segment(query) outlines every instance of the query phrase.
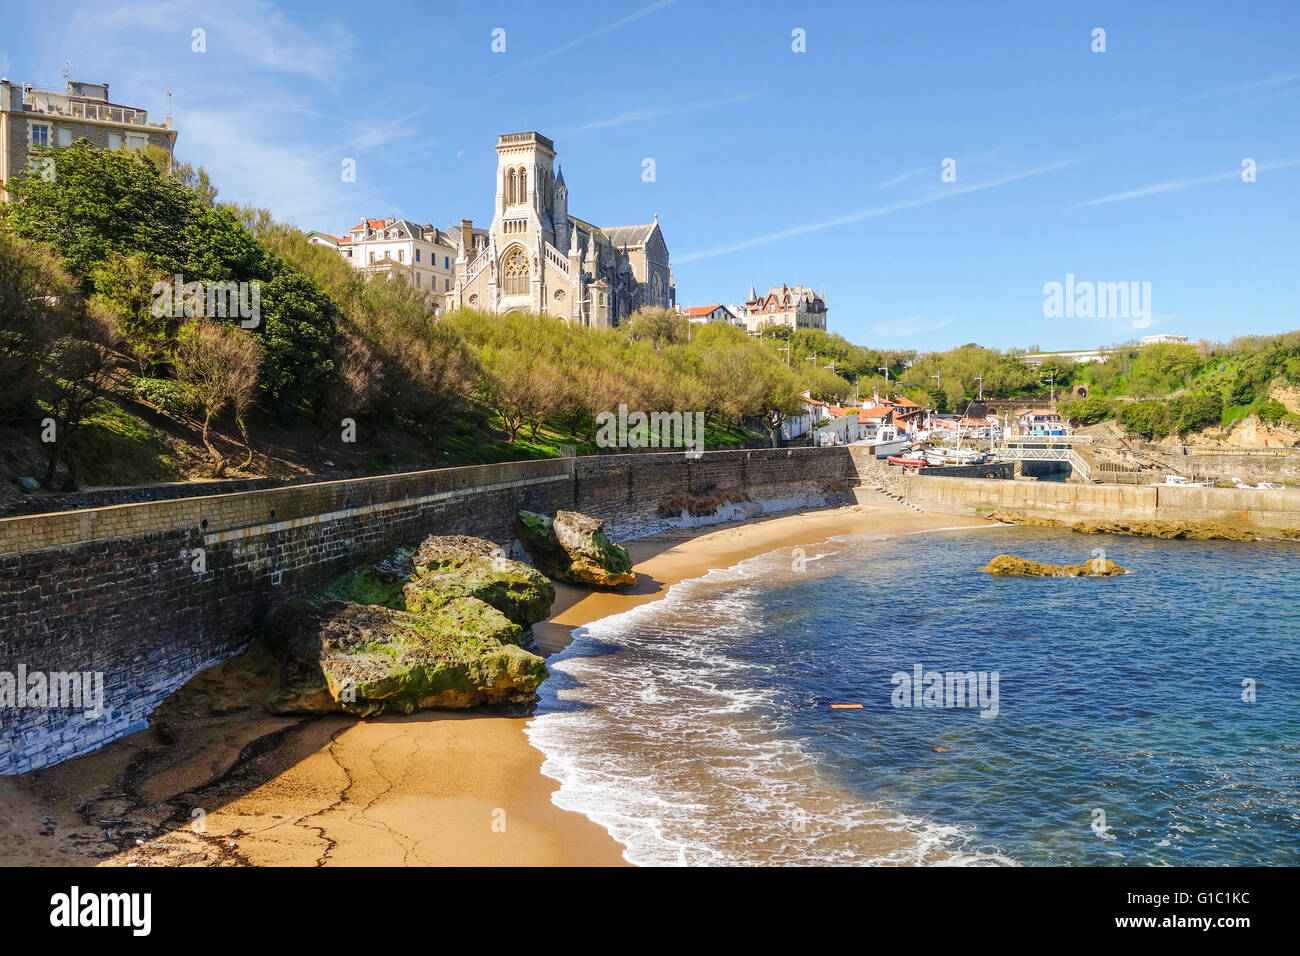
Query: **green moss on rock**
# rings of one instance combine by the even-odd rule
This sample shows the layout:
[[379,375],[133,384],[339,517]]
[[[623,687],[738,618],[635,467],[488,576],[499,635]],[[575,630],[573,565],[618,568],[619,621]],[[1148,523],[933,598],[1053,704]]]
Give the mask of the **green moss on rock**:
[[1108,577],[1126,573],[1124,568],[1108,560],[1094,559],[1082,564],[1059,565],[1028,560],[1014,555],[1003,554],[996,557],[979,570],[996,575],[1026,577]]
[[555,580],[594,588],[623,588],[633,586],[636,581],[630,556],[626,549],[609,541],[603,529],[604,521],[576,512],[558,511],[554,519],[529,511],[521,511],[516,515],[515,532],[521,545],[542,572]]
[[272,711],[320,713],[344,711],[363,716],[392,711],[408,713],[421,708],[457,708],[531,700],[547,672],[543,659],[519,646],[530,626],[549,615],[555,587],[535,569],[504,558],[499,547],[481,539],[429,538],[413,553],[408,550],[340,577],[309,599],[281,607],[272,614],[266,632],[267,643],[282,662],[282,686],[266,703]]

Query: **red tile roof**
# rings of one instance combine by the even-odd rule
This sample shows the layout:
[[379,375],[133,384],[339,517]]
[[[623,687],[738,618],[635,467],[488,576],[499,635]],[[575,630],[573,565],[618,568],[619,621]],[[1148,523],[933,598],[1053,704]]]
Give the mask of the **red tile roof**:
[[684,313],[689,316],[704,316],[722,307],[720,303],[707,306],[687,308]]

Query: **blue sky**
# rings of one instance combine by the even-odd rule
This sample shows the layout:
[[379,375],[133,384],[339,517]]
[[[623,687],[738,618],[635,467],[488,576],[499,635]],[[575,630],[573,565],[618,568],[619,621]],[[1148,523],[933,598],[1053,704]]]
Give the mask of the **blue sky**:
[[[732,3],[683,0],[525,3],[268,1],[5,2],[0,71],[13,80],[58,87],[65,59],[74,78],[111,83],[113,99],[165,115],[171,88],[180,158],[208,167],[226,200],[255,203],[304,228],[338,233],[367,215],[449,222],[490,219],[497,133],[535,128],[555,140],[575,215],[605,226],[647,221],[657,212],[672,255],[680,303],[742,302],[751,283],[825,285],[832,331],[876,347],[932,349],[974,341],[998,347],[1085,348],[1159,331],[1217,338],[1300,328],[1300,3],[1270,3]],[[1140,332],[1126,319],[1045,318],[1043,286],[1068,274],[1094,282],[1150,282],[1154,322]],[[1241,163],[1248,156],[1258,164],[1256,182],[1241,182]],[[339,176],[344,157],[357,160],[357,182]],[[193,29],[206,30],[206,53],[191,52]],[[505,29],[506,52],[491,51],[493,29]],[[1095,28],[1105,29],[1106,53],[1092,52]],[[791,50],[795,28],[806,33],[806,53]],[[947,158],[955,159],[956,182],[940,181]],[[655,159],[655,182],[641,180],[645,158]]]

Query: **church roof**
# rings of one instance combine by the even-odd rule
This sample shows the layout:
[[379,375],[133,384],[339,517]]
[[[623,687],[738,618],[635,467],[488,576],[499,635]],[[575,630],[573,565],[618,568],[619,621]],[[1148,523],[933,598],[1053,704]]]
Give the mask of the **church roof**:
[[620,247],[639,247],[645,245],[656,227],[656,223],[609,227],[604,230],[613,244]]

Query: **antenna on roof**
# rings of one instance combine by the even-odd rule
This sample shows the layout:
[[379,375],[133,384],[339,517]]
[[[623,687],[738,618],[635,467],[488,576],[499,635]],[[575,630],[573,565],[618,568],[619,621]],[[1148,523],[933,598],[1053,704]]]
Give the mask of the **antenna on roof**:
[[69,60],[65,60],[63,65],[62,74],[66,84],[70,78],[70,70],[72,65]]

